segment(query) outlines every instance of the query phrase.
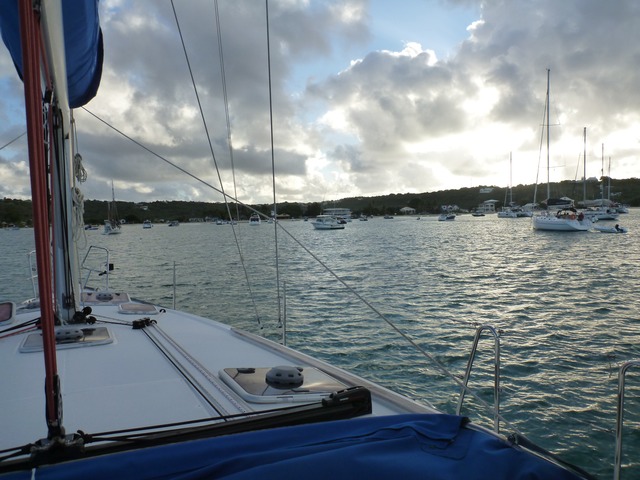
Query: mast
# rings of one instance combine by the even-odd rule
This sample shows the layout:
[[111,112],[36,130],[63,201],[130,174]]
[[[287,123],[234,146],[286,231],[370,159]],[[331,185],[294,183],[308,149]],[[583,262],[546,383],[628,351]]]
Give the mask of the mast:
[[512,190],[512,152],[510,152],[510,179],[509,183],[510,205],[509,203],[510,206],[513,205]]
[[584,151],[583,156],[583,167],[584,171],[583,176],[583,206],[586,206],[586,199],[587,201],[586,194],[586,135],[587,129],[588,128],[584,127],[583,136]]
[[546,128],[547,136],[546,134],[547,148],[547,199],[549,199],[551,195],[550,194],[550,138],[549,140],[550,126],[550,70],[551,69],[547,68],[547,80],[546,103]]
[[611,157],[609,157],[608,172],[608,191],[607,196],[608,202],[609,200],[607,207],[611,206],[611,172],[610,174],[611,168]]
[[39,20],[31,2],[19,1],[20,33],[22,48],[23,73],[31,185],[38,278],[45,370],[46,421],[48,429],[48,438],[55,438],[65,433],[62,424],[62,409],[60,385],[57,369],[54,326],[54,310],[51,289],[52,282],[50,257],[49,212],[47,193],[47,162],[43,146],[44,132],[42,121],[41,89],[40,48],[40,35]]
[[604,154],[604,143],[602,143],[601,162],[602,162],[601,171],[601,206],[604,206]]

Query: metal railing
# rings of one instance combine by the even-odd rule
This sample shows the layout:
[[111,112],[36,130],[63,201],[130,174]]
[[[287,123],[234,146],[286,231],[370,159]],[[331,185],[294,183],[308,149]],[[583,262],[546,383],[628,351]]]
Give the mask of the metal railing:
[[[81,264],[81,270],[86,271],[86,276],[82,282],[81,286],[83,291],[86,289],[92,274],[97,274],[97,276],[104,276],[104,290],[109,292],[109,274],[113,269],[113,264],[110,263],[110,254],[109,250],[103,247],[94,246],[90,246],[85,255]],[[88,260],[92,260],[98,253],[91,253],[95,250],[99,250],[104,252],[104,257],[100,257],[107,260],[98,261],[93,265],[88,265]]]
[[640,361],[636,360],[637,361],[628,361],[621,365],[618,377],[618,392],[617,407],[616,430],[616,443],[614,467],[614,480],[619,480],[621,471],[622,455],[623,432],[624,414],[625,377],[628,370],[633,367],[640,367]]
[[472,348],[463,380],[463,387],[461,391],[456,411],[456,415],[460,415],[466,392],[479,341],[483,331],[488,330],[494,338],[494,417],[494,428],[495,432],[499,433],[500,403],[500,344],[498,332],[491,326],[484,325],[477,328]]

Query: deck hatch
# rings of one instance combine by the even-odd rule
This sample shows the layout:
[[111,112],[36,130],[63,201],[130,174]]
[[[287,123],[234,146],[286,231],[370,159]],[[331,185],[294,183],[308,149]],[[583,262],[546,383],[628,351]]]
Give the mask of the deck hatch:
[[294,386],[282,384],[277,386],[266,377],[271,377],[275,369],[281,369],[285,367],[271,367],[251,368],[225,368],[219,372],[221,379],[246,401],[254,403],[280,403],[303,402],[316,402],[328,397],[331,393],[347,388],[348,386],[316,368],[310,367],[297,367],[303,378],[302,383],[294,382]]
[[[114,342],[108,327],[100,327],[85,327],[81,328],[73,327],[62,327],[56,328],[56,348],[57,350],[95,346],[108,344]],[[42,334],[39,332],[27,335],[19,348],[20,352],[25,353],[38,352],[43,350]]]

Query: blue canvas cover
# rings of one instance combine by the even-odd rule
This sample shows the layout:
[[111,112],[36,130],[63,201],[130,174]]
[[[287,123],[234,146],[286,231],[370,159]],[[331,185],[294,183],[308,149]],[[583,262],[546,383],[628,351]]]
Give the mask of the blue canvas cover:
[[334,479],[389,479],[398,480],[419,479],[442,480],[460,479],[523,480],[572,480],[584,478],[552,463],[530,454],[491,435],[464,427],[464,417],[441,414],[428,415],[405,415],[361,418],[257,431],[115,454],[41,468],[8,475],[12,479],[184,479],[223,479],[244,480],[267,479],[325,480]]
[[[67,75],[69,102],[70,108],[76,108],[86,104],[96,95],[102,74],[103,52],[102,33],[99,25],[98,6],[98,0],[74,0],[62,2],[67,70]],[[19,75],[22,79],[22,54],[20,42],[20,31],[18,9],[18,0],[0,0],[0,29],[3,40],[11,55]]]

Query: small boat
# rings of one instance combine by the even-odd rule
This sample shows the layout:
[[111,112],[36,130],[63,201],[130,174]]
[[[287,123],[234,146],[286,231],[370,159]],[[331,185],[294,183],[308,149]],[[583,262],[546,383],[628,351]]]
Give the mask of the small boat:
[[386,215],[385,214],[384,219],[392,219],[395,218],[391,215]]
[[439,221],[450,221],[455,220],[456,216],[455,214],[451,213],[443,213],[439,215],[438,220]]
[[331,215],[318,215],[315,220],[311,222],[314,228],[318,230],[326,230],[345,229],[345,223],[340,223],[337,218]]
[[614,226],[602,226],[598,225],[594,226],[593,229],[602,233],[627,233],[628,229],[626,227],[622,227],[617,224]]
[[518,217],[516,212],[514,211],[509,207],[503,207],[502,210],[497,213],[497,217],[500,218],[516,218]]
[[149,229],[153,227],[153,225],[150,220],[145,220],[142,225],[143,227],[143,229]]
[[171,220],[173,221],[169,221],[168,224],[169,227],[179,226],[179,222],[176,220]]
[[261,220],[259,215],[255,213],[251,215],[249,219],[249,225],[259,226],[261,224]]

